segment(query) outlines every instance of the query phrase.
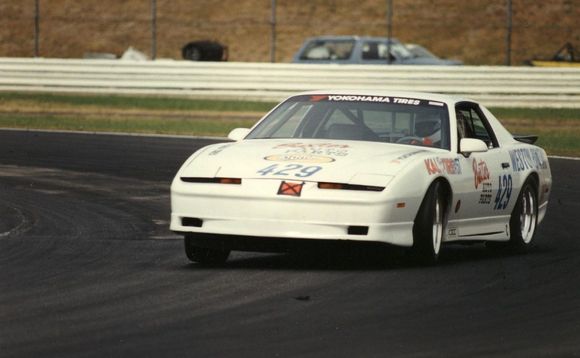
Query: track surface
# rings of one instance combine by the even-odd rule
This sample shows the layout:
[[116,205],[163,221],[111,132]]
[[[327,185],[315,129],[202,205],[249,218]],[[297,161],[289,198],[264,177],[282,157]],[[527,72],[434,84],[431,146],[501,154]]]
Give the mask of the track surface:
[[0,357],[143,357],[154,356],[227,357],[377,357],[567,356],[580,355],[580,204],[580,161],[551,160],[555,184],[547,217],[537,236],[537,247],[527,255],[496,254],[480,246],[446,248],[439,266],[429,268],[414,267],[401,260],[370,261],[364,256],[338,254],[304,257],[236,252],[224,268],[203,268],[187,262],[181,244],[168,230],[170,180],[183,160],[195,149],[209,142],[204,140],[0,131]]

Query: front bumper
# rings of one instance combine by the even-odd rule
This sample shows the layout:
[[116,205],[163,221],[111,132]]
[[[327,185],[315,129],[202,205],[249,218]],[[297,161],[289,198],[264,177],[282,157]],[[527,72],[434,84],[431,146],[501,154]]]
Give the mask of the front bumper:
[[393,198],[385,192],[371,192],[347,190],[328,190],[318,189],[315,182],[305,182],[301,197],[277,195],[281,180],[245,179],[241,185],[201,183],[184,183],[177,179],[173,182],[171,196],[172,211],[170,228],[173,232],[256,238],[265,240],[284,239],[335,240],[349,240],[385,243],[400,246],[409,247],[413,244],[412,233],[413,219],[417,210],[415,200],[407,201],[404,208],[397,208],[400,198]]

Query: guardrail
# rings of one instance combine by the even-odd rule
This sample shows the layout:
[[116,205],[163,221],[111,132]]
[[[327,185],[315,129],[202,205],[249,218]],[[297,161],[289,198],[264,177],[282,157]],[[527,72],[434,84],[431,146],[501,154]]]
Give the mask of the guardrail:
[[138,94],[228,99],[276,101],[300,91],[310,90],[333,89],[397,90],[434,92],[457,95],[478,100],[488,106],[503,107],[559,107],[580,108],[580,69],[564,68],[445,66],[319,65],[257,63],[216,63],[164,60],[140,62],[113,60],[45,59],[0,58],[0,90],[11,91],[77,92],[123,94]]

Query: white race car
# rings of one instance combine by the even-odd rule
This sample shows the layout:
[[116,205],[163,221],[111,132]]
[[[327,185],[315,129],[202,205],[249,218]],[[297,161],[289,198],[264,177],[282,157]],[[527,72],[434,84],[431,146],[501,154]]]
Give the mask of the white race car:
[[205,264],[224,263],[231,250],[258,251],[284,251],[303,244],[346,240],[381,243],[409,248],[412,254],[423,263],[435,263],[443,242],[483,242],[523,250],[531,245],[537,226],[545,216],[552,182],[546,151],[532,144],[537,138],[530,136],[514,138],[486,108],[474,101],[436,94],[400,92],[327,91],[304,93],[288,98],[267,114],[251,129],[236,128],[228,135],[234,142],[209,145],[195,152],[180,168],[171,186],[171,230],[184,235],[186,255],[193,261]]

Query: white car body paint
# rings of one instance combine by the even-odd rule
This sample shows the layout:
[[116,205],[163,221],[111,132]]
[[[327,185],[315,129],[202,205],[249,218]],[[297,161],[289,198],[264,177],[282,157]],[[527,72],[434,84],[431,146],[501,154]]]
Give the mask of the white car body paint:
[[[552,180],[546,152],[537,146],[517,141],[487,109],[473,101],[435,94],[399,92],[319,91],[303,93],[299,96],[320,96],[324,94],[412,98],[446,105],[449,112],[450,149],[443,149],[423,146],[354,140],[289,138],[283,139],[244,139],[237,142],[215,144],[200,149],[187,160],[178,172],[171,186],[171,230],[182,234],[199,233],[261,238],[374,241],[406,247],[413,246],[413,224],[422,201],[430,185],[436,180],[447,180],[451,189],[447,227],[442,242],[470,240],[509,241],[509,223],[521,186],[532,176],[537,177],[538,195],[538,224],[544,218],[551,189]],[[455,109],[458,103],[467,103],[480,108],[494,133],[499,145],[483,153],[460,154]],[[381,191],[319,189],[319,182],[384,187]],[[304,184],[300,196],[278,195],[283,181]],[[181,178],[240,178],[240,185],[205,182],[185,182]],[[352,226],[368,227],[368,234],[349,234],[347,229]],[[184,225],[183,218],[195,218],[204,224],[198,226]],[[274,109],[252,128],[254,129],[271,113]]]

